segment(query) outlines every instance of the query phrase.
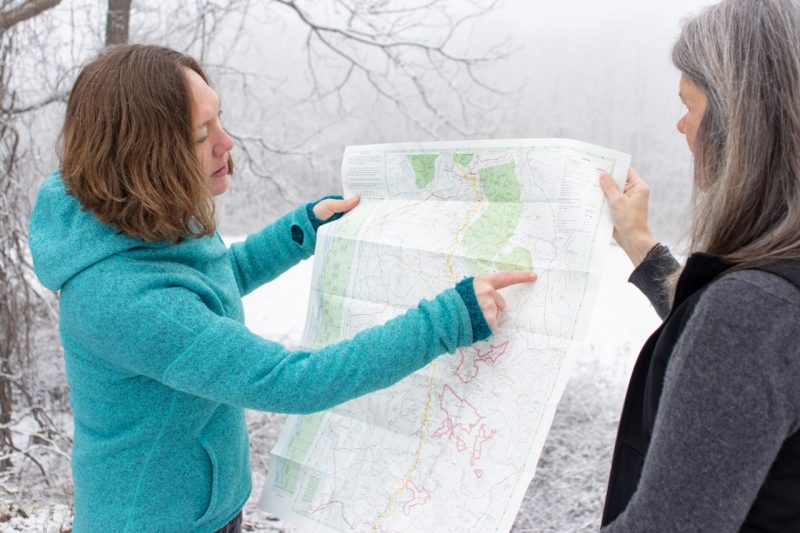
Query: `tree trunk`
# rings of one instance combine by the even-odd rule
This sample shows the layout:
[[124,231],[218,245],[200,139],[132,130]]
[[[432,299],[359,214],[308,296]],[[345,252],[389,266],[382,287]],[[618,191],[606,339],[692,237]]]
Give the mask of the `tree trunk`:
[[108,0],[108,7],[105,45],[108,46],[118,44],[124,44],[128,42],[131,4],[131,0]]

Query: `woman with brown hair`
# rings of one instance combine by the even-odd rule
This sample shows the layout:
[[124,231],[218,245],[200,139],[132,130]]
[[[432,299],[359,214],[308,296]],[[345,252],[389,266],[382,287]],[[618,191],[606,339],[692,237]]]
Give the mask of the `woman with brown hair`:
[[694,206],[689,258],[682,269],[664,246],[656,243],[647,226],[648,185],[632,170],[622,193],[607,175],[600,182],[611,204],[616,239],[636,266],[630,280],[646,294],[664,321],[645,344],[635,366],[624,405],[610,475],[602,531],[800,531],[800,289],[800,5],[794,0],[727,0],[708,8],[685,24],[673,49],[672,60],[682,74],[679,94],[688,111],[677,124],[694,156]]
[[60,171],[49,177],[40,189],[30,226],[30,243],[36,272],[45,286],[60,292],[60,327],[75,423],[72,465],[75,488],[74,532],[103,531],[240,531],[242,508],[251,491],[248,439],[243,407],[287,413],[315,412],[394,383],[443,353],[488,337],[505,302],[496,289],[536,279],[531,273],[503,273],[467,279],[383,325],[317,351],[292,351],[251,333],[244,325],[241,297],[313,253],[317,228],[353,208],[359,200],[330,198],[302,206],[241,243],[226,248],[215,229],[213,197],[225,192],[234,165],[229,154],[234,144],[220,122],[220,101],[199,64],[183,54],[162,47],[134,45],[110,48],[81,70],[69,98],[62,135]]

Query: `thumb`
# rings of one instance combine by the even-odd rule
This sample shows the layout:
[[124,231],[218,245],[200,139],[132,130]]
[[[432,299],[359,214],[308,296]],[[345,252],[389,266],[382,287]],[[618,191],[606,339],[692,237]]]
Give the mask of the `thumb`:
[[616,183],[608,172],[602,172],[599,178],[600,186],[609,202],[610,204],[620,198],[623,194]]
[[324,199],[317,203],[313,208],[314,215],[321,221],[325,221],[338,214],[347,212],[354,208],[360,201],[360,196],[354,196],[347,199],[331,198]]
[[327,206],[334,214],[339,213],[343,213],[352,210],[360,201],[360,196],[353,196],[346,199],[338,199]]

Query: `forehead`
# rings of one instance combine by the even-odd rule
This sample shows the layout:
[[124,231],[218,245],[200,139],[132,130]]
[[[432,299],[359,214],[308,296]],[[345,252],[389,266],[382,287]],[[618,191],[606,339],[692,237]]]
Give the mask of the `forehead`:
[[190,69],[184,69],[184,74],[187,78],[190,96],[193,126],[198,128],[218,115],[220,103],[217,93],[211,88],[206,83],[199,74]]

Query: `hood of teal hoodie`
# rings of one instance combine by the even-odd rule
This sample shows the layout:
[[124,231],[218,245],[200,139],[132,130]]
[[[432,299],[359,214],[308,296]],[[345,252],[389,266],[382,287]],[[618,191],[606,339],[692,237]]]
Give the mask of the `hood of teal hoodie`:
[[53,172],[43,183],[39,191],[29,224],[29,243],[35,272],[42,284],[51,290],[58,291],[73,277],[82,271],[111,256],[136,248],[153,244],[126,236],[98,220],[92,212],[84,210],[76,198],[67,192],[59,172]]

